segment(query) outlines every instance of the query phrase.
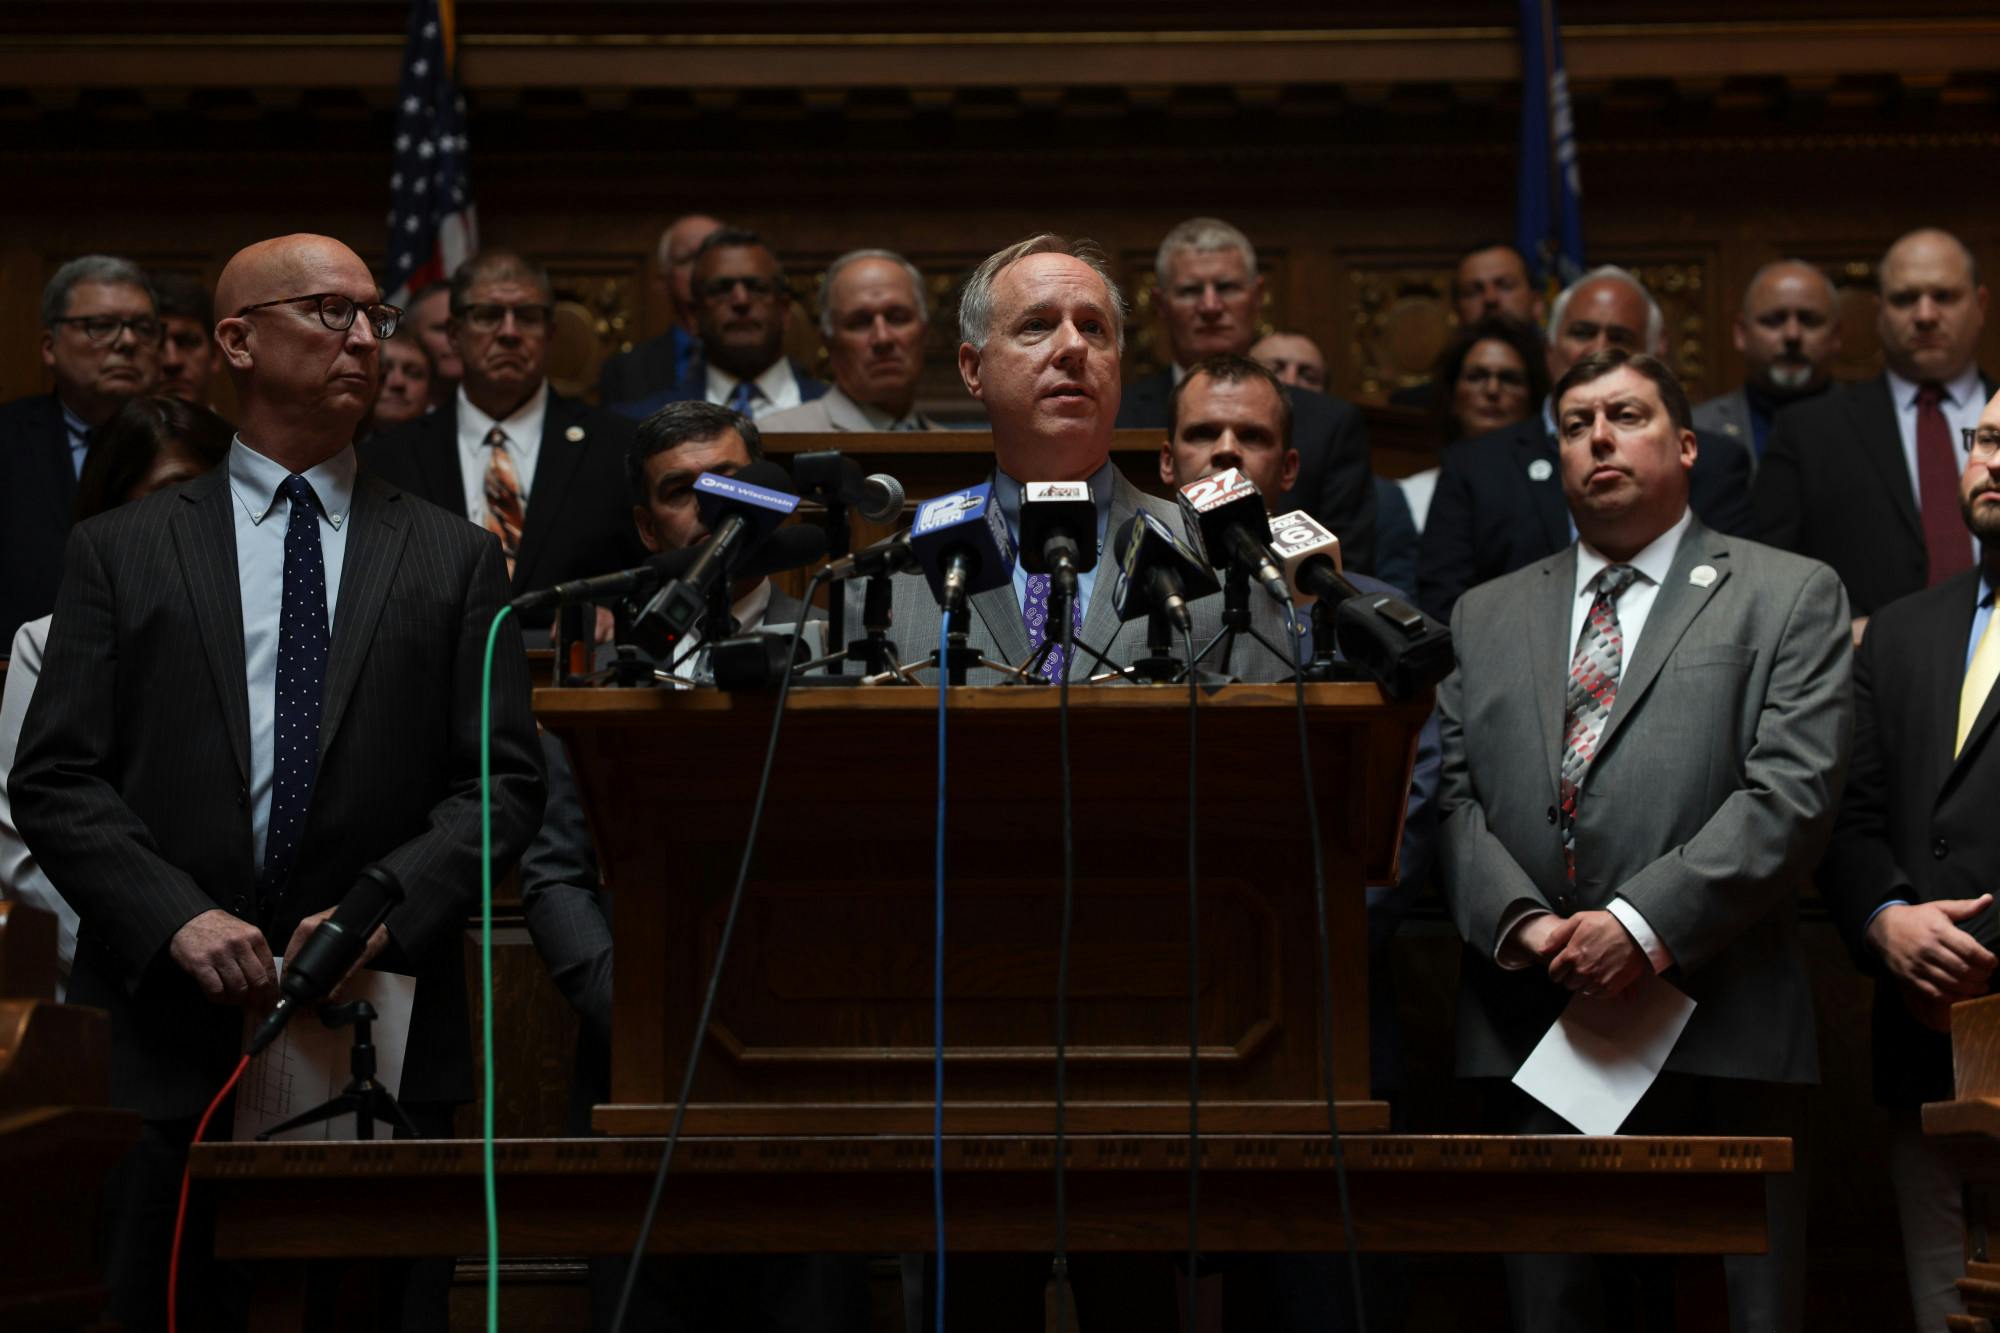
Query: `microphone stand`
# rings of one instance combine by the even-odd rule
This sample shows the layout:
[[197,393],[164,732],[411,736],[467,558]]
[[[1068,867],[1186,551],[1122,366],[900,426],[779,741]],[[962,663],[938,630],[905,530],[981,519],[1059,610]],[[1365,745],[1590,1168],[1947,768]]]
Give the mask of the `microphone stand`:
[[1322,598],[1314,603],[1310,611],[1314,650],[1314,656],[1304,669],[1304,680],[1316,683],[1373,681],[1372,675],[1363,668],[1336,655],[1335,626],[1331,603]]
[[1128,670],[1137,683],[1152,684],[1172,684],[1178,679],[1183,664],[1172,656],[1172,623],[1159,609],[1148,613],[1146,639],[1146,655],[1134,661]]
[[[844,669],[842,655],[830,647],[845,642],[845,580],[833,579],[826,582],[828,626],[826,641],[830,649],[825,669],[827,675],[841,675]],[[827,499],[823,520],[826,533],[829,562],[836,562],[846,557],[851,551],[851,536],[848,504]]]
[[1200,666],[1219,645],[1222,649],[1219,669],[1226,674],[1229,669],[1230,656],[1237,638],[1246,634],[1283,662],[1291,662],[1296,655],[1276,649],[1251,623],[1249,572],[1241,563],[1231,562],[1224,579],[1223,629],[1196,656],[1191,668]]
[[375,1120],[400,1129],[414,1139],[420,1133],[391,1093],[376,1080],[376,1051],[372,1041],[372,1022],[379,1016],[367,1001],[355,1001],[343,1004],[318,1006],[318,1019],[329,1029],[352,1025],[354,1034],[350,1057],[350,1080],[343,1091],[325,1103],[268,1129],[256,1136],[260,1142],[282,1133],[334,1119],[351,1111],[355,1116],[356,1140],[373,1140]]

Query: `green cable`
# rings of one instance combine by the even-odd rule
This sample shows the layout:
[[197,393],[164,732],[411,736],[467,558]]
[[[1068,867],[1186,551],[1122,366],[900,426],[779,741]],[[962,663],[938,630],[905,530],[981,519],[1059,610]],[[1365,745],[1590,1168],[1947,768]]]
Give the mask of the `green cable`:
[[485,650],[480,721],[480,775],[482,854],[482,919],[481,940],[483,1003],[483,1034],[482,1143],[486,1231],[486,1327],[489,1333],[498,1333],[498,1270],[499,1254],[495,1158],[494,1110],[495,1098],[492,947],[493,856],[492,851],[491,748],[492,685],[494,654],[500,628],[513,607],[503,605],[492,621]]

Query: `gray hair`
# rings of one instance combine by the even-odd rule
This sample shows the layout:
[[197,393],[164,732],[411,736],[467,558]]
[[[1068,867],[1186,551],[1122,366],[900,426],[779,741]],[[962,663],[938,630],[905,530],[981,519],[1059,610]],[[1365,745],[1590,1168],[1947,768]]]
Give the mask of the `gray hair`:
[[553,287],[547,270],[541,264],[510,250],[493,249],[482,251],[462,261],[449,280],[449,309],[453,316],[463,316],[468,305],[472,288],[482,282],[512,281],[532,285],[538,289],[546,303],[554,300]]
[[66,315],[71,292],[75,286],[86,282],[135,287],[144,291],[157,312],[157,297],[149,278],[140,266],[123,258],[100,254],[90,254],[73,259],[63,264],[50,279],[45,287],[41,304],[41,323],[46,328],[52,328]]
[[1250,276],[1255,277],[1258,271],[1257,258],[1254,246],[1243,232],[1227,222],[1211,217],[1197,217],[1181,222],[1171,229],[1162,240],[1155,256],[1155,275],[1163,289],[1169,282],[1169,265],[1172,255],[1183,250],[1206,253],[1234,250],[1242,252]]
[[1839,308],[1839,293],[1836,285],[1830,276],[1816,264],[1800,258],[1782,258],[1762,264],[1753,274],[1745,288],[1741,308],[1747,311],[1750,295],[1772,270],[1782,267],[1799,267],[1811,271],[1824,284],[1830,309],[1837,320]]
[[1571,299],[1578,290],[1587,284],[1608,279],[1622,283],[1638,294],[1645,303],[1647,314],[1644,334],[1646,351],[1653,352],[1660,347],[1664,338],[1664,316],[1658,304],[1642,282],[1628,270],[1615,265],[1602,265],[1585,273],[1559,293],[1552,304],[1547,329],[1547,337],[1552,341],[1559,336]]
[[1000,273],[1018,261],[1037,254],[1057,254],[1076,258],[1098,275],[1106,287],[1118,348],[1122,353],[1128,309],[1122,292],[1112,276],[1106,255],[1094,241],[1080,238],[1074,241],[1059,235],[1046,232],[1027,237],[991,255],[974,269],[964,287],[959,308],[960,339],[976,348],[982,348],[990,331],[993,313],[992,287]]
[[834,331],[830,300],[833,283],[838,274],[851,264],[870,259],[886,261],[900,266],[910,280],[919,322],[928,322],[929,310],[923,275],[910,261],[893,251],[877,248],[865,248],[847,252],[831,262],[823,276],[818,289],[819,326],[823,337],[832,338]]

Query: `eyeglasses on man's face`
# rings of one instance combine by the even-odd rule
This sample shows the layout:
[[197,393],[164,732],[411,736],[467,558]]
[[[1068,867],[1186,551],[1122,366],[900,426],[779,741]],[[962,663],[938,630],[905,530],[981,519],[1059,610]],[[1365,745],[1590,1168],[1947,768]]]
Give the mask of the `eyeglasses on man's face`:
[[740,285],[750,299],[764,299],[773,296],[778,290],[778,283],[772,279],[754,275],[719,276],[695,285],[694,289],[699,298],[707,302],[718,303],[732,299],[736,287]]
[[2000,427],[1984,426],[1961,429],[1964,446],[1972,459],[1989,464],[2000,460]]
[[553,307],[545,303],[508,304],[495,302],[483,302],[464,306],[456,316],[468,329],[481,334],[490,334],[500,331],[510,313],[518,331],[525,334],[543,333],[553,319]]
[[51,322],[58,325],[67,325],[79,328],[92,343],[100,345],[114,343],[125,329],[130,329],[136,340],[142,343],[158,345],[164,338],[164,324],[152,315],[127,318],[112,315],[91,315],[58,318]]
[[358,311],[364,312],[368,326],[377,340],[393,337],[405,312],[398,307],[380,302],[362,303],[340,293],[316,293],[246,305],[237,311],[238,318],[260,309],[285,305],[315,303],[319,319],[329,331],[343,332],[352,327]]

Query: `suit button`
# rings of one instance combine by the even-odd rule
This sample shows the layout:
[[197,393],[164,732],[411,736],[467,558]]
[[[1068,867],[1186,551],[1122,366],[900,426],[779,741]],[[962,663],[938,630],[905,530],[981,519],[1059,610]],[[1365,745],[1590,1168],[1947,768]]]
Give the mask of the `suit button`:
[[1559,911],[1566,915],[1570,908],[1571,900],[1568,895],[1558,895],[1555,900],[1555,904]]
[[237,797],[238,804],[240,808],[247,805],[247,787],[239,786]]
[[1558,820],[1558,811],[1556,806],[1549,806],[1546,811],[1546,820],[1551,825],[1557,824]]
[[1943,839],[1937,839],[1933,845],[1932,852],[1934,859],[1941,860],[1946,859],[1949,853],[1949,847],[1947,841]]
[[246,909],[246,900],[240,897],[231,902],[231,913],[239,917],[243,915]]

